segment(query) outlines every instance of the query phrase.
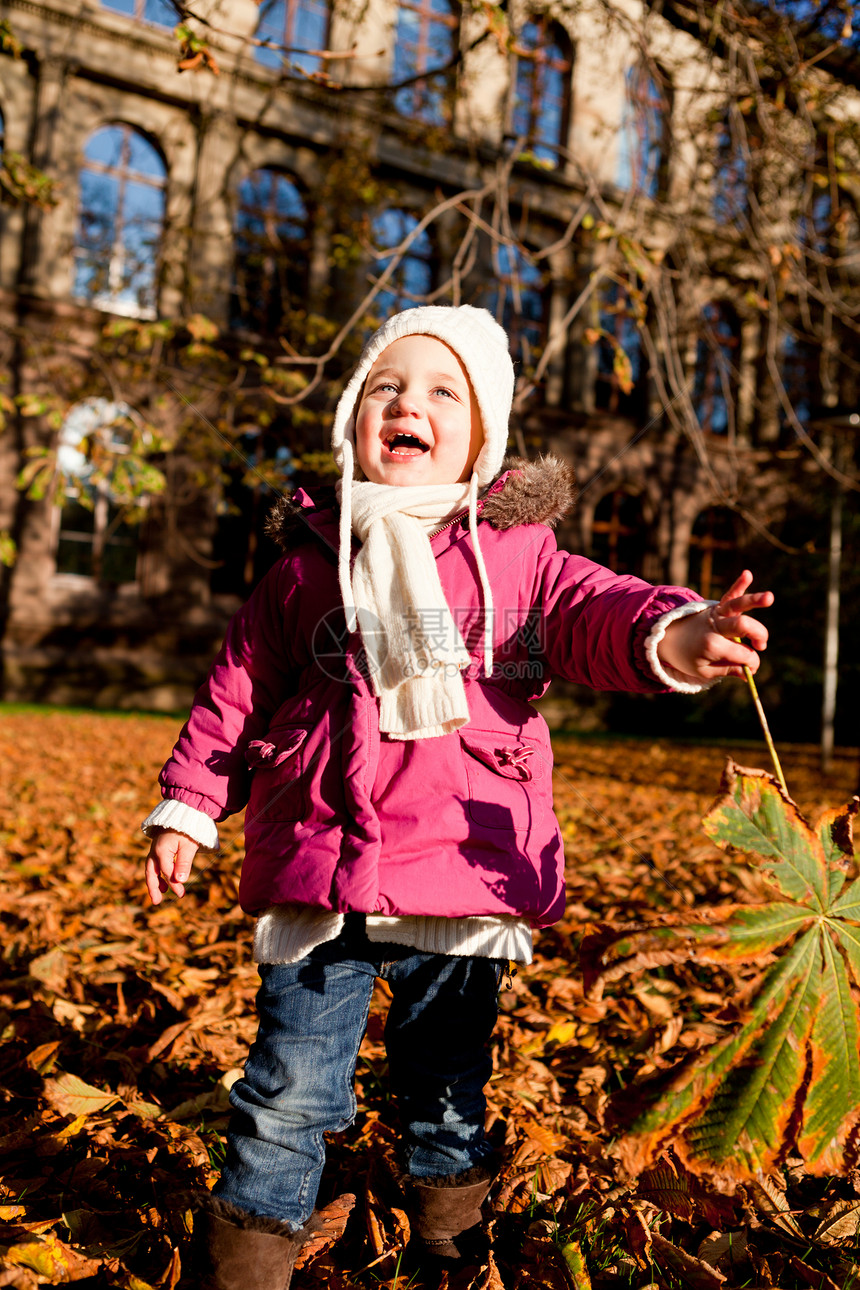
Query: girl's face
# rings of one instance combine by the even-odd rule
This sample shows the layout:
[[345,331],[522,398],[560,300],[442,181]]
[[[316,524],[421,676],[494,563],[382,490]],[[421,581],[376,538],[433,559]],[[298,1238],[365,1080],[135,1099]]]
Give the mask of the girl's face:
[[397,486],[447,484],[467,481],[484,440],[479,408],[465,370],[457,355],[443,342],[427,335],[409,335],[389,344],[371,368],[364,385],[355,423],[356,457],[366,478],[372,482]]

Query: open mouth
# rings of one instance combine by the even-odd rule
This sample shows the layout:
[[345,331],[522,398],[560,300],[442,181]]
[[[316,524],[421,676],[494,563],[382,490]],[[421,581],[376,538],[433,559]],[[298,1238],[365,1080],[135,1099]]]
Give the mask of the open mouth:
[[397,432],[385,441],[386,446],[389,452],[397,456],[412,457],[423,454],[429,450],[429,446],[416,436],[405,432]]

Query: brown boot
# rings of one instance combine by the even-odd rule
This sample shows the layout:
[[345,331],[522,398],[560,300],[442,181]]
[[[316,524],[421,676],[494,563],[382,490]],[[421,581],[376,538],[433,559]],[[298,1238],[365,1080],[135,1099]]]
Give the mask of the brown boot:
[[317,1230],[319,1223],[315,1215],[298,1232],[292,1232],[288,1225],[278,1219],[251,1215],[227,1202],[207,1194],[194,1216],[194,1284],[197,1290],[288,1290],[297,1258],[303,1244]]
[[438,1273],[455,1270],[467,1264],[479,1264],[487,1254],[488,1242],[483,1232],[481,1206],[487,1196],[494,1170],[481,1164],[460,1175],[423,1179],[410,1179],[408,1186],[410,1220],[412,1224],[412,1240],[410,1244],[410,1262],[424,1273]]

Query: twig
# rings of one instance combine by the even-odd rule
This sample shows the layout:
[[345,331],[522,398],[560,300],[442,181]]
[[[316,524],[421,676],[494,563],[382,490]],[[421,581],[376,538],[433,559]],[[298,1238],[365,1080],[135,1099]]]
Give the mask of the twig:
[[766,716],[759,696],[752,672],[748,666],[744,664],[743,669],[745,679],[749,687],[760,722],[765,740],[774,768],[777,780],[785,793],[789,796],[787,787],[777,752],[770,732]]

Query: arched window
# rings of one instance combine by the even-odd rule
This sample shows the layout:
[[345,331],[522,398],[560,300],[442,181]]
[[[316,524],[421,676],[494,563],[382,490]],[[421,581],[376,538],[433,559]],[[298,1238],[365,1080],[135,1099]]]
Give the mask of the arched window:
[[[805,427],[822,401],[821,365],[822,359],[822,345],[794,332],[788,332],[784,337],[782,345],[781,377],[786,397],[798,419]],[[780,423],[788,427],[789,421],[785,407],[780,403],[779,411]]]
[[754,156],[760,152],[762,143],[761,129],[756,116],[746,116],[733,106],[724,114],[718,126],[713,145],[712,213],[718,223],[728,225],[741,223],[748,215],[750,208],[750,192],[755,180]]
[[296,466],[289,444],[296,441],[291,416],[276,413],[270,424],[264,427],[258,425],[254,406],[248,406],[245,429],[234,442],[237,451],[222,463],[222,496],[216,511],[216,526],[212,541],[210,589],[215,595],[238,595],[245,598],[272,564],[271,544],[263,539],[265,520],[271,507],[271,490],[292,491],[292,479]]
[[705,600],[718,597],[736,575],[738,566],[738,547],[737,516],[725,508],[714,507],[706,510],[697,517],[691,534],[689,583]]
[[534,16],[520,29],[513,47],[515,57],[514,96],[510,132],[518,139],[525,138],[527,148],[539,159],[554,166],[559,165],[559,148],[564,146],[568,127],[572,54],[569,38],[560,26],[543,14]]
[[852,213],[847,193],[833,162],[834,153],[839,153],[833,139],[823,136],[816,140],[813,164],[805,166],[805,179],[800,196],[797,224],[797,237],[803,251],[812,258],[813,262],[837,257],[845,251],[846,233],[856,246],[856,221],[851,218]]
[[123,507],[117,505],[108,484],[96,474],[82,447],[86,440],[100,439],[110,452],[121,454],[128,449],[130,421],[136,416],[128,404],[97,397],[77,403],[66,415],[59,433],[58,466],[66,482],[65,497],[59,512],[56,528],[56,573],[79,575],[112,584],[135,581],[138,555],[138,534],[123,521]]
[[281,48],[254,47],[254,58],[261,63],[276,68],[289,64],[308,75],[320,69],[320,59],[311,52],[327,49],[329,34],[329,8],[327,0],[264,0],[260,6],[258,24],[255,35],[260,40],[270,41]]
[[829,187],[815,186],[805,210],[801,216],[799,231],[800,240],[806,250],[825,256],[832,248],[835,220]]
[[696,368],[694,378],[693,403],[701,429],[716,434],[724,434],[734,427],[735,407],[738,384],[738,370],[740,339],[740,328],[736,314],[726,303],[711,301],[702,311],[699,335],[696,351]]
[[[384,290],[375,298],[372,309],[383,318],[395,312],[421,304],[433,287],[435,258],[433,244],[426,230],[416,236],[400,259]],[[373,223],[373,240],[378,250],[394,249],[401,245],[419,222],[415,214],[397,208],[384,211]],[[372,276],[376,277],[391,263],[391,256],[375,261]]]
[[96,131],[86,143],[80,175],[80,210],[76,240],[73,294],[79,299],[115,313],[147,317],[155,315],[158,272],[164,223],[166,176],[165,165],[153,145],[128,124],[107,126]]
[[395,38],[393,80],[397,83],[415,78],[414,83],[402,86],[394,95],[395,109],[404,116],[432,124],[445,124],[451,118],[451,91],[454,76],[451,71],[431,75],[437,69],[446,68],[455,56],[458,46],[459,21],[449,0],[400,0]]
[[617,490],[604,496],[595,509],[592,526],[591,555],[593,559],[618,573],[641,575],[645,550],[644,531],[641,498],[622,490]]
[[167,0],[102,0],[104,6],[137,19],[159,26],[173,28],[180,21],[181,15],[180,10]]
[[597,367],[595,385],[595,406],[610,413],[630,415],[639,410],[643,400],[642,384],[645,368],[640,337],[631,300],[627,291],[619,282],[613,280],[605,283],[599,295],[599,320],[600,338],[597,344]]
[[545,344],[548,307],[548,296],[544,271],[525,250],[516,245],[502,244],[497,247],[496,287],[491,291],[486,305],[508,332],[512,357],[530,366]]
[[631,190],[655,199],[665,190],[669,143],[670,99],[665,84],[645,65],[640,63],[629,68],[625,76],[625,97],[619,138],[616,182],[623,190]]
[[285,174],[271,169],[260,169],[247,176],[239,186],[235,234],[235,258],[232,325],[265,335],[289,328],[289,313],[306,307],[309,247],[308,212],[304,200],[295,182]]

